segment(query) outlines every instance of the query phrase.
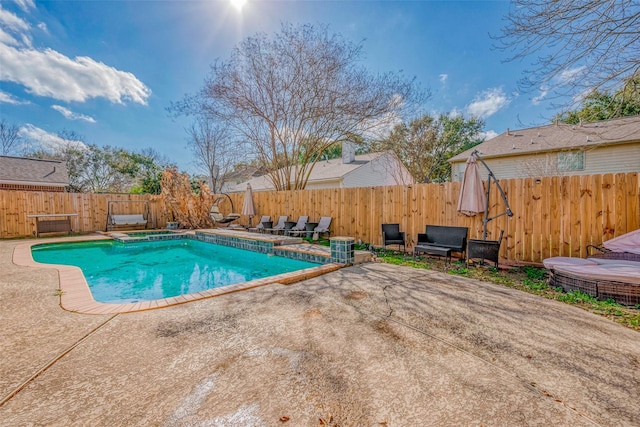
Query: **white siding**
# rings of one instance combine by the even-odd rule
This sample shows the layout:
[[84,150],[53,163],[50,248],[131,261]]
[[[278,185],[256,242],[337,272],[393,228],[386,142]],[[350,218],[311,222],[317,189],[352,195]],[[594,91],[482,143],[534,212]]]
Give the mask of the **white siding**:
[[341,178],[336,180],[326,180],[314,182],[308,182],[305,188],[307,190],[321,189],[334,188],[338,188],[343,187]]
[[[554,152],[497,158],[484,159],[488,166],[493,172],[497,179],[504,179],[530,177],[551,176],[587,175],[596,174],[636,172],[640,171],[640,143],[632,143],[589,148],[585,153],[584,164],[584,170],[568,171],[557,171],[557,164],[558,152]],[[461,181],[464,172],[465,162],[452,163],[452,181]],[[485,167],[480,167],[483,179],[487,179],[488,174]]]

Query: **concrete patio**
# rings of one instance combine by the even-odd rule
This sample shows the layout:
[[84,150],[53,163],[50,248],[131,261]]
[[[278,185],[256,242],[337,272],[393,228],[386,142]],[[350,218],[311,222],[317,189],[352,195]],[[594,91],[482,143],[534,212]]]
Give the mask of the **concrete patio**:
[[89,315],[63,311],[59,306],[57,270],[15,266],[11,261],[14,248],[23,241],[0,241],[0,400],[0,425],[67,425],[256,426],[370,426],[479,425],[632,426],[640,424],[640,334],[577,308],[507,288],[438,272],[373,263],[350,267],[287,286],[276,284],[156,310],[114,315]]

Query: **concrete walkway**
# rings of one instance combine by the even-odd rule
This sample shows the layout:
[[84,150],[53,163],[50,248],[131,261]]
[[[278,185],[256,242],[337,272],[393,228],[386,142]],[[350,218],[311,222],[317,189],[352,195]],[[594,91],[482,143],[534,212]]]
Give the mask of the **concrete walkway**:
[[371,263],[347,268],[288,286],[278,284],[157,310],[108,316],[71,313],[58,308],[56,271],[15,266],[11,263],[12,249],[23,241],[0,241],[0,400],[0,425],[183,426],[376,426],[477,425],[640,426],[640,334],[577,308],[507,288],[437,272]]

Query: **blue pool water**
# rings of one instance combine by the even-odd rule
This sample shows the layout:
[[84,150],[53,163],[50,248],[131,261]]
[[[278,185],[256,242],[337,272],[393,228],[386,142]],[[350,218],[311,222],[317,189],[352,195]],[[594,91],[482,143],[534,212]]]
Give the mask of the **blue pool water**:
[[122,303],[152,300],[176,296],[318,266],[317,264],[280,257],[187,239],[141,242],[124,244],[116,241],[106,241],[51,244],[32,246],[32,258],[39,263],[73,265],[81,268],[96,301],[107,303]]

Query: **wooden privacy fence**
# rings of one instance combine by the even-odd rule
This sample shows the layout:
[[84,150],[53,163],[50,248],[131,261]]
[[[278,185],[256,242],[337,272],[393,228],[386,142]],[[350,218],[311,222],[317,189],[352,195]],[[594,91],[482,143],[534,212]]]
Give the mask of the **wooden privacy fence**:
[[148,228],[164,227],[167,220],[163,201],[158,196],[126,194],[106,194],[72,193],[0,190],[0,238],[11,238],[35,235],[36,227],[36,220],[27,216],[37,214],[78,214],[71,218],[71,227],[74,232],[87,233],[105,229],[107,220],[107,202],[115,200],[122,201],[127,201],[131,203],[116,203],[111,205],[112,214],[147,214],[145,204],[148,203]]
[[[540,262],[545,258],[553,256],[586,257],[586,245],[597,244],[640,227],[640,205],[638,173],[582,176],[515,179],[500,181],[515,215],[510,219],[505,215],[490,222],[488,239],[497,239],[502,229],[504,234],[500,255],[510,261]],[[317,222],[321,216],[332,216],[332,235],[352,236],[364,242],[381,245],[381,223],[399,223],[401,230],[407,233],[409,248],[414,244],[419,232],[424,232],[425,224],[469,226],[469,238],[482,238],[482,216],[466,217],[456,212],[460,183],[397,186],[287,191],[254,192],[253,196],[258,218],[262,215],[288,215],[293,221],[302,214]],[[168,219],[161,197],[145,195],[118,195],[0,191],[0,238],[31,236],[35,229],[35,222],[27,218],[27,214],[78,213],[71,221],[74,231],[85,232],[105,229],[107,200],[149,201],[151,227],[163,227]],[[504,206],[497,190],[492,186],[489,216],[504,212]],[[245,193],[229,194],[237,211],[241,210]],[[122,204],[123,214],[136,213],[135,204]],[[231,207],[228,200],[219,204],[223,213],[230,213]],[[249,219],[243,216],[239,222],[246,225]]]
[[[509,260],[531,262],[539,262],[551,256],[586,257],[586,245],[599,243],[640,227],[640,205],[638,173],[535,178],[500,180],[514,214],[511,220],[505,215],[488,223],[488,239],[497,239],[502,229],[504,233],[500,256]],[[414,246],[418,233],[423,233],[426,225],[455,225],[469,227],[469,238],[482,239],[482,215],[467,217],[457,213],[457,204],[461,183],[444,183],[403,186],[373,187],[275,192],[254,192],[253,196],[258,217],[262,215],[287,215],[294,220],[300,215],[308,215],[315,223],[322,216],[332,216],[332,235],[350,236],[375,245],[381,245],[381,223],[399,223],[401,230],[406,232],[409,246]],[[490,217],[503,212],[505,208],[498,191],[493,184],[490,202]],[[235,206],[242,206],[244,194],[231,194]]]

